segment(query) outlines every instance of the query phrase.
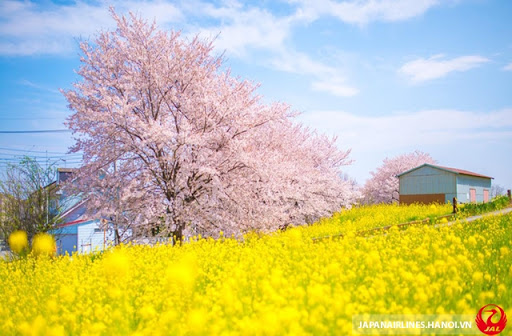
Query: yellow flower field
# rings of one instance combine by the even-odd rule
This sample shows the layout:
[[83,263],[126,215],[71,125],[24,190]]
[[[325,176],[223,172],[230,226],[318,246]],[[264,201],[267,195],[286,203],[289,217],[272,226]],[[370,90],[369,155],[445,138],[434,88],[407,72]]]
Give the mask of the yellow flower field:
[[[267,235],[247,234],[242,241],[233,239],[201,239],[178,246],[122,246],[102,254],[66,257],[30,256],[18,260],[0,262],[0,335],[290,335],[313,334],[351,335],[352,315],[367,313],[390,314],[476,314],[479,308],[488,303],[495,303],[512,313],[512,215],[491,217],[475,222],[438,228],[428,225],[412,227],[402,231],[392,228],[387,233],[365,237],[355,236],[354,231],[411,220],[415,210],[419,219],[448,212],[443,206],[381,206],[359,208],[342,212],[311,226],[294,228],[284,232]],[[311,237],[345,232],[343,239],[327,239],[314,242]]]
[[314,225],[309,226],[303,231],[304,235],[312,237],[320,237],[339,234],[344,234],[361,231],[403,223],[437,217],[449,214],[453,211],[450,204],[438,204],[426,205],[414,204],[406,206],[402,206],[396,204],[385,204],[355,207],[349,210],[344,210],[335,214],[330,218],[324,218]]

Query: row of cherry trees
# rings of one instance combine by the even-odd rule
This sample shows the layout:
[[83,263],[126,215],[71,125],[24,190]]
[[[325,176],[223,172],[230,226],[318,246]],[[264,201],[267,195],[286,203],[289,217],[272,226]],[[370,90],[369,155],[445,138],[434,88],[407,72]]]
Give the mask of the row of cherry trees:
[[116,225],[131,226],[135,233],[182,237],[186,234],[217,235],[221,230],[228,234],[237,234],[250,230],[273,230],[282,225],[306,222],[332,213],[352,200],[350,183],[341,177],[340,168],[349,163],[349,150],[339,150],[334,139],[319,135],[294,121],[294,114],[286,104],[265,104],[255,92],[257,85],[232,76],[220,57],[213,56],[211,43],[198,39],[188,40],[181,37],[179,32],[165,32],[134,16],[119,18],[112,9],[112,15],[117,23],[117,30],[101,33],[93,43],[81,42],[82,64],[78,72],[81,77],[72,90],[63,92],[73,113],[66,123],[77,139],[72,151],[83,153],[84,163],[70,188],[88,195],[88,209],[96,215],[111,218]]

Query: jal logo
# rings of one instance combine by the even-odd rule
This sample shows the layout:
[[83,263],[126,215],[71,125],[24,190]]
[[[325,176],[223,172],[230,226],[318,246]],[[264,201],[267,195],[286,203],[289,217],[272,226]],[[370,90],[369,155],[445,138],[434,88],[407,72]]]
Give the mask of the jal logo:
[[475,320],[477,326],[481,332],[487,335],[496,335],[501,333],[505,328],[507,320],[504,310],[500,307],[494,304],[488,304],[481,308],[478,312]]

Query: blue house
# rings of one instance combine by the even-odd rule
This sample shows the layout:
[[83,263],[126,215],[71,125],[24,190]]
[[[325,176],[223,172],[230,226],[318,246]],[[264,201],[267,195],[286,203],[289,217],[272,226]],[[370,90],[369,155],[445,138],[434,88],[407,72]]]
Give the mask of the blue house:
[[[99,250],[101,251],[114,244],[115,240],[112,224],[99,218],[89,217],[87,213],[87,199],[81,196],[69,195],[59,189],[60,196],[58,206],[61,210],[61,222],[52,232],[56,240],[58,253],[61,254],[77,252],[80,253],[87,253]],[[59,168],[57,171],[57,186],[73,177],[74,169]]]
[[71,254],[75,251],[79,253],[87,253],[99,250],[103,250],[114,243],[115,240],[113,230],[107,225],[102,225],[101,220],[97,218],[88,218],[85,216],[86,210],[86,202],[80,202],[63,214],[64,221],[56,227],[53,232],[57,243],[57,250],[59,254]]
[[455,196],[458,202],[465,203],[488,202],[490,197],[491,181],[494,178],[465,170],[428,164],[424,164],[397,175],[399,179],[399,199],[401,204],[422,203],[431,203],[435,202],[442,203],[451,202]]

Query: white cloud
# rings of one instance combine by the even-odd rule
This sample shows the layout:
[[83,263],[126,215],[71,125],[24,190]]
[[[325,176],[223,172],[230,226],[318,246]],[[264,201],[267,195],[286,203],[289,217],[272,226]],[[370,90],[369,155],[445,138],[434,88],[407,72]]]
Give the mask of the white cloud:
[[[237,57],[249,61],[253,51],[264,51],[268,55],[263,59],[257,59],[256,62],[276,70],[305,75],[312,78],[312,89],[340,96],[354,96],[358,91],[345,83],[345,79],[339,68],[328,66],[306,54],[294,51],[288,40],[294,26],[298,21],[294,15],[277,16],[265,9],[243,4],[236,1],[227,1],[215,4],[198,1],[185,2],[175,5],[163,0],[153,0],[141,2],[115,0],[112,4],[118,13],[125,13],[129,10],[150,20],[155,17],[158,26],[165,27],[181,20],[187,29],[186,36],[193,36],[199,33],[201,37],[215,38],[215,48],[221,52],[226,51],[228,57]],[[114,25],[105,2],[94,4],[79,2],[67,6],[47,5],[43,7],[29,2],[5,1],[0,6],[0,54],[10,56],[48,54],[71,54],[77,47],[76,38],[89,39],[101,29],[111,29]]]
[[463,56],[451,59],[443,59],[444,55],[435,55],[427,59],[421,58],[404,64],[399,70],[399,72],[409,77],[412,82],[417,83],[435,79],[443,77],[452,72],[459,71],[466,71],[479,66],[489,61],[489,59],[477,55]]
[[318,91],[323,91],[331,94],[336,96],[345,97],[349,97],[357,95],[359,92],[359,90],[353,87],[347,85],[342,82],[330,81],[314,81],[311,86],[313,90]]
[[[113,27],[114,23],[108,11],[109,4],[101,1],[99,6],[79,1],[72,5],[60,6],[54,5],[40,6],[30,2],[5,1],[0,4],[0,54],[7,55],[64,54],[72,52],[76,46],[75,38],[88,38],[100,30]],[[181,12],[172,4],[161,1],[148,2],[126,1],[117,0],[110,3],[119,12],[123,13],[129,10],[146,18],[151,19],[155,18],[159,24],[163,25],[182,18]]]
[[216,37],[215,44],[216,49],[223,51],[227,51],[230,55],[241,57],[246,56],[248,49],[261,49],[274,51],[281,49],[286,38],[290,35],[291,26],[291,22],[287,17],[281,18],[276,17],[268,11],[253,7],[246,9],[241,7],[237,2],[226,7],[215,7],[211,4],[202,4],[195,13],[219,21],[219,23],[205,27],[192,27],[190,33],[208,37]]
[[13,56],[21,56],[41,54],[66,54],[73,50],[75,46],[71,40],[65,39],[60,39],[51,41],[46,39],[37,39],[27,39],[23,41],[9,42],[11,41],[0,41],[0,55]]
[[[118,11],[123,13],[130,10],[149,19],[155,18],[160,27],[179,21],[192,26],[195,32],[201,32],[211,36],[216,36],[221,32],[216,42],[216,46],[235,55],[243,55],[249,47],[268,49],[277,49],[289,35],[293,25],[316,20],[323,16],[334,16],[348,23],[364,24],[374,20],[387,21],[397,21],[420,15],[440,1],[436,0],[378,0],[337,2],[330,0],[307,1],[303,0],[293,1],[288,15],[277,16],[264,8],[244,5],[236,1],[222,1],[220,5],[199,1],[185,1],[176,3],[170,0],[124,1],[120,0],[93,2],[78,1],[70,5],[57,5],[46,2],[44,6],[36,3],[7,0],[0,3],[0,53],[10,55],[51,54],[59,54],[72,51],[76,44],[73,39],[79,37],[88,38],[100,29],[111,28],[114,24],[108,12],[108,6],[113,5]],[[198,25],[188,23],[190,18],[206,18]],[[213,24],[204,25],[212,20],[217,22]]]
[[440,0],[365,0],[336,2],[331,0],[308,1],[304,0],[290,0],[287,13],[279,15],[265,8],[242,3],[235,0],[229,0],[213,3],[196,0],[173,2],[169,0],[125,1],[120,0],[93,2],[77,1],[69,5],[57,5],[46,2],[44,6],[36,3],[7,0],[0,4],[0,55],[69,54],[77,49],[76,38],[89,39],[101,29],[111,29],[114,23],[108,12],[108,6],[113,5],[119,13],[124,13],[129,10],[150,20],[154,18],[160,26],[167,27],[180,21],[186,28],[185,33],[189,36],[199,33],[202,37],[216,38],[215,45],[217,50],[227,52],[228,57],[238,57],[249,61],[253,50],[269,52],[265,59],[256,61],[277,70],[305,75],[312,78],[311,86],[312,90],[325,92],[333,95],[347,97],[356,95],[359,91],[348,83],[342,67],[327,65],[313,56],[296,51],[290,40],[294,28],[298,25],[317,20],[324,16],[333,16],[347,23],[362,25],[374,21],[399,21],[420,15],[440,3]]
[[271,65],[278,70],[293,73],[314,75],[322,77],[335,72],[337,70],[332,67],[314,60],[306,54],[294,51],[282,49],[271,61]]
[[311,88],[316,91],[322,91],[336,96],[349,97],[359,94],[359,90],[346,83],[347,79],[343,75],[341,69],[326,64],[320,61],[312,59],[309,55],[303,53],[286,50],[281,50],[271,61],[271,66],[277,70],[309,76],[314,78],[311,84]]
[[[328,134],[337,136],[339,148],[352,150],[351,158],[355,161],[353,165],[347,167],[343,170],[362,184],[369,176],[369,172],[382,163],[382,159],[415,150],[420,150],[430,153],[443,164],[475,171],[487,172],[492,176],[497,177],[501,174],[502,178],[508,179],[507,171],[501,167],[510,165],[510,158],[505,154],[512,140],[512,109],[506,109],[485,113],[447,109],[443,110],[429,110],[380,116],[361,116],[356,114],[333,110],[314,111],[302,114],[299,118],[307,126]],[[489,171],[488,162],[499,162]]]
[[510,63],[504,67],[503,66],[503,70],[508,71],[512,71],[512,63]]
[[59,90],[47,87],[47,86],[39,84],[29,80],[23,79],[22,79],[18,81],[19,84],[32,88],[39,90],[46,91],[55,94],[61,95]]
[[446,145],[456,148],[468,141],[495,141],[507,139],[512,141],[512,108],[488,113],[482,113],[454,110],[428,110],[410,113],[402,113],[383,116],[361,116],[345,112],[335,111],[316,111],[302,115],[301,120],[307,125],[328,133],[338,135],[343,146],[350,146],[356,151],[365,152],[369,150],[388,150],[415,145],[421,146],[428,145]]
[[198,27],[190,30],[194,32],[199,31],[201,36],[211,38],[216,36],[215,46],[218,51],[226,51],[229,56],[233,56],[247,60],[249,56],[249,50],[254,49],[266,52],[265,57],[254,61],[258,63],[275,70],[307,76],[312,78],[311,88],[316,91],[322,91],[333,95],[347,97],[358,94],[358,90],[348,85],[340,69],[326,64],[305,53],[296,51],[289,44],[287,40],[291,35],[293,26],[296,22],[294,17],[277,17],[268,11],[252,7],[245,7],[236,2],[228,2],[222,7],[216,7],[211,4],[194,3],[195,7],[199,8],[196,14],[205,16],[220,21],[218,24],[205,28]]
[[384,21],[389,22],[406,20],[423,14],[431,8],[442,3],[438,0],[417,0],[413,1],[407,0],[376,0],[354,1],[345,1],[339,2],[331,0],[319,0],[315,1],[303,0],[292,1],[292,2],[301,4],[301,8],[295,15],[296,18],[308,21],[314,21],[318,19],[322,16],[333,16],[344,22],[352,24],[364,25],[374,21]]

